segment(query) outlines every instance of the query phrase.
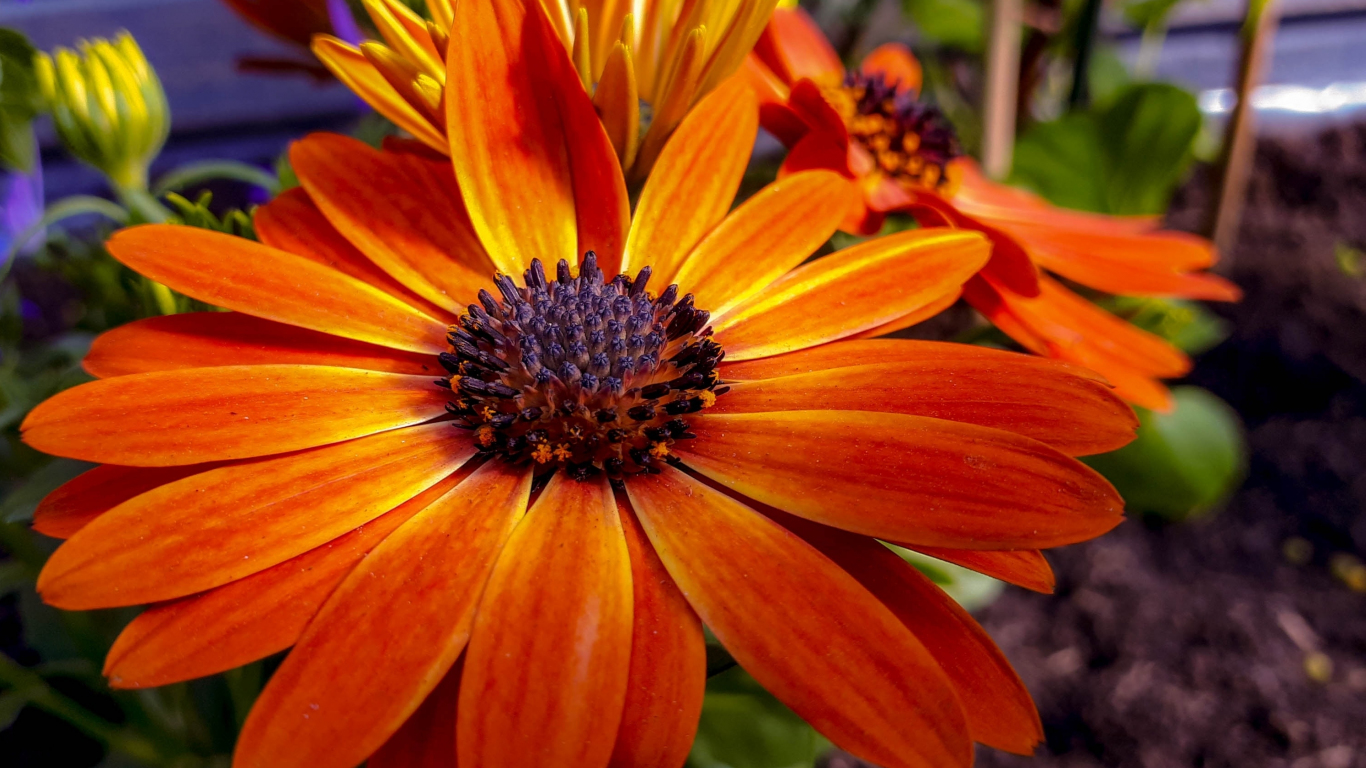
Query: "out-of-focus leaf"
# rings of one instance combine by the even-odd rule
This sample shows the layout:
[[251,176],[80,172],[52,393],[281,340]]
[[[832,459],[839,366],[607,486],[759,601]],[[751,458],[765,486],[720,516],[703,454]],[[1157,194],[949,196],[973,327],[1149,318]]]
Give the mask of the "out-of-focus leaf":
[[21,691],[11,690],[0,693],[0,731],[7,729],[18,716],[20,712],[29,702],[28,696]]
[[1018,140],[1015,148],[1011,182],[1031,188],[1052,202],[1062,207],[1093,211],[1104,211],[1106,207],[1104,148],[1100,140],[1096,118],[1091,112],[1073,112],[1053,121],[1034,125]]
[[1334,247],[1334,256],[1339,268],[1344,275],[1355,278],[1360,278],[1366,275],[1366,255],[1359,249],[1345,242],[1338,241]]
[[1084,112],[1073,112],[1053,121],[1035,125],[1017,141],[1011,182],[1033,189],[1059,206],[1113,214],[1151,214],[1164,212],[1171,195],[1189,167],[1202,120],[1193,95],[1173,85],[1158,83],[1141,83],[1124,88],[1108,103]]
[[1122,494],[1130,511],[1155,515],[1171,520],[1181,520],[1200,515],[1214,508],[1236,489],[1245,473],[1247,451],[1240,421],[1232,408],[1210,392],[1196,387],[1180,387],[1173,390],[1174,408],[1171,413],[1158,413],[1138,408],[1140,426],[1136,440],[1118,451],[1084,459],[1087,463],[1102,473]]
[[1155,214],[1165,212],[1172,193],[1189,167],[1202,118],[1194,95],[1176,86],[1163,83],[1144,83],[1125,90],[1099,117],[1100,137],[1107,161],[1107,192],[1108,212],[1118,214]]
[[904,11],[914,21],[919,31],[928,41],[941,46],[958,48],[971,53],[977,53],[983,50],[985,16],[983,3],[973,0],[903,0]]
[[0,27],[0,166],[17,169],[26,172],[33,171],[36,157],[36,145],[30,123],[42,108],[42,101],[33,65],[33,58],[37,51],[24,35],[13,29]]
[[1088,85],[1093,103],[1100,106],[1108,105],[1120,94],[1133,84],[1133,76],[1113,45],[1098,45],[1093,52],[1089,65]]
[[1135,27],[1142,28],[1155,23],[1162,23],[1166,18],[1182,0],[1139,0],[1123,5],[1123,14],[1126,20]]
[[22,563],[14,561],[0,561],[0,597],[22,587],[29,586],[31,582],[31,575],[29,571]]
[[689,768],[810,768],[818,757],[830,748],[830,743],[799,717],[770,694],[738,666],[709,680],[698,730],[688,761]]
[[1230,332],[1229,324],[1197,302],[1187,300],[1151,297],[1112,297],[1101,302],[1105,308],[1141,328],[1160,336],[1190,355],[1197,355],[1216,346],[1227,338]]
[[31,519],[33,511],[41,500],[59,486],[94,466],[93,464],[64,458],[60,458],[50,462],[30,476],[10,492],[0,504],[0,520],[11,522]]

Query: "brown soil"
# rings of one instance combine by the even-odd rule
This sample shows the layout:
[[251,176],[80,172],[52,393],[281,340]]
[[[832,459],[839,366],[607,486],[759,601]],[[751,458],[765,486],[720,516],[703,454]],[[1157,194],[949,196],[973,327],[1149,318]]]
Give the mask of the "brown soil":
[[[980,615],[1033,692],[1045,725],[1046,743],[1033,760],[980,749],[979,766],[1178,768],[1185,766],[1366,768],[1366,594],[1352,591],[1332,573],[1333,556],[1366,554],[1366,279],[1339,266],[1338,246],[1366,248],[1366,124],[1327,131],[1318,136],[1262,142],[1241,237],[1224,270],[1248,293],[1241,305],[1215,308],[1233,323],[1234,337],[1202,358],[1190,380],[1223,396],[1239,410],[1247,424],[1252,455],[1249,480],[1223,511],[1208,519],[1182,525],[1155,526],[1132,520],[1101,540],[1052,553],[1060,584],[1052,597],[1012,589]],[[1197,177],[1178,197],[1173,224],[1194,227],[1207,197]],[[1284,545],[1296,536],[1313,546],[1307,564],[1291,565]],[[852,768],[860,763],[838,753],[827,760],[831,768]]]

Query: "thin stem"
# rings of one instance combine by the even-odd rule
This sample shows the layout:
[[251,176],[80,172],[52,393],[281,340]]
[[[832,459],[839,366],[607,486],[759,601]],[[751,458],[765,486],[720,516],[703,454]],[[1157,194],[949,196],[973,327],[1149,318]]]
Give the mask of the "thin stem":
[[1089,103],[1089,69],[1095,42],[1102,0],[1086,0],[1077,23],[1073,77],[1068,102],[1069,110],[1085,108]]
[[38,674],[16,663],[7,655],[0,653],[0,682],[22,695],[31,704],[70,723],[83,732],[114,750],[133,758],[154,765],[166,765],[170,762],[153,741],[129,729],[110,723],[54,689]]
[[129,219],[129,211],[115,203],[102,198],[86,195],[77,195],[65,198],[49,206],[41,217],[17,236],[0,260],[0,279],[3,279],[21,247],[46,228],[68,218],[84,214],[99,214],[120,224],[126,224]]
[[118,186],[116,190],[117,195],[127,208],[138,217],[141,221],[149,223],[164,223],[174,215],[144,188]]
[[1168,27],[1166,14],[1155,17],[1144,26],[1134,68],[1136,80],[1149,80],[1153,78],[1164,43]]
[[210,180],[219,179],[230,179],[260,187],[273,195],[279,191],[279,183],[276,176],[254,166],[232,160],[211,160],[187,164],[175,169],[160,177],[150,191],[158,197],[170,191],[179,191]]

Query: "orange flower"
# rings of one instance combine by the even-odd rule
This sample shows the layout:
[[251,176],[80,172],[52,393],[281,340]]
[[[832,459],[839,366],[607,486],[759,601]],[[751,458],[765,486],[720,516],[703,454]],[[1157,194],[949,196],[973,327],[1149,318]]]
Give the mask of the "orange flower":
[[1052,576],[1038,549],[1093,538],[1120,522],[1121,501],[1105,480],[1071,457],[1118,448],[1133,437],[1134,414],[1093,376],[1054,361],[953,344],[857,338],[950,296],[988,257],[981,234],[932,228],[883,238],[803,263],[835,230],[851,191],[833,172],[792,173],[728,213],[758,129],[757,100],[741,81],[724,83],[681,123],[630,215],[622,173],[586,93],[538,6],[493,0],[459,4],[456,20],[470,35],[447,84],[453,164],[402,142],[382,152],[341,136],[311,135],[290,152],[302,185],[259,209],[255,224],[263,244],[187,227],[152,225],[121,230],[108,245],[121,262],[190,296],[234,311],[154,317],[98,338],[85,364],[99,378],[36,407],[22,426],[26,442],[48,452],[103,464],[45,499],[34,527],[66,540],[38,581],[44,600],[70,610],[152,603],[120,636],[105,665],[114,686],[134,689],[199,677],[293,648],[256,703],[238,740],[234,766],[333,768],[432,765],[678,767],[685,761],[703,702],[706,624],[749,672],[838,745],[887,767],[970,764],[973,741],[1029,753],[1042,733],[1028,694],[997,648],[966,613],[877,539],[892,541],[1034,589],[1051,590]]
[[1124,322],[1073,293],[1048,272],[1106,293],[1169,296],[1225,301],[1238,300],[1239,289],[1218,276],[1197,272],[1213,264],[1216,254],[1210,242],[1186,233],[1158,230],[1155,217],[1109,217],[1060,209],[1029,193],[991,182],[961,152],[951,125],[934,107],[917,100],[921,82],[921,66],[904,46],[889,43],[873,51],[856,71],[847,72],[821,31],[804,11],[780,9],[775,13],[744,69],[762,99],[763,125],[791,148],[782,173],[818,168],[835,169],[855,181],[864,193],[842,228],[866,235],[879,231],[887,212],[906,212],[928,225],[980,230],[993,241],[993,253],[986,267],[964,286],[963,297],[1002,330],[1031,351],[1089,367],[1103,374],[1127,400],[1151,408],[1168,409],[1171,398],[1159,379],[1184,375],[1190,368],[1189,358],[1164,340]]
[[[729,0],[725,2],[699,2],[695,0],[646,0],[633,4],[625,0],[541,0],[557,37],[569,53],[580,78],[590,92],[629,181],[641,181],[648,175],[667,139],[693,105],[738,70],[763,28],[778,0]],[[454,26],[453,0],[429,0],[432,21],[422,20],[398,0],[362,0],[384,41],[369,41],[357,47],[325,35],[314,41],[314,52],[333,73],[382,114],[438,152],[446,153],[446,111],[442,101],[449,62],[446,54],[452,38],[457,47],[471,44],[467,31]]]

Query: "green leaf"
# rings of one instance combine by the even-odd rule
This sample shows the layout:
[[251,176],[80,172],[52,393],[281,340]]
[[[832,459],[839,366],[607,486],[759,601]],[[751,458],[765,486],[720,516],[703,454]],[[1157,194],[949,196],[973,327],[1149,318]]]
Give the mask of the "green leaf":
[[0,27],[0,166],[30,172],[35,168],[36,146],[31,126],[32,121],[42,108],[42,99],[33,65],[33,59],[37,51],[24,35],[13,29]]
[[1240,422],[1235,411],[1211,392],[1195,387],[1180,387],[1173,390],[1174,407],[1171,413],[1158,413],[1137,407],[1140,423],[1137,439],[1116,452],[1085,458],[1086,462],[1112,482],[1124,498],[1129,511],[1153,515],[1172,520],[1182,520],[1203,514],[1214,508],[1236,489],[1246,471],[1247,451]]
[[1109,102],[1088,111],[1069,113],[1056,120],[1035,125],[1017,141],[1011,182],[1033,189],[1050,201],[1063,207],[1121,215],[1162,213],[1190,165],[1202,121],[1194,96],[1172,84],[1141,83],[1122,88]]
[[766,691],[743,670],[737,667],[708,681],[698,732],[688,760],[689,768],[810,768],[818,757],[830,748],[830,743],[803,720]]
[[29,703],[29,698],[24,692],[15,690],[0,693],[0,731],[4,731],[12,725],[22,709]]
[[1063,207],[1091,211],[1105,211],[1106,204],[1104,148],[1100,140],[1096,116],[1089,112],[1073,112],[1051,122],[1036,124],[1017,141],[1010,181],[1032,189],[1055,204]]
[[1115,101],[1100,117],[1099,125],[1101,142],[1108,165],[1106,189],[1109,213],[1117,214],[1159,214],[1165,212],[1171,195],[1189,167],[1202,118],[1194,95],[1176,86],[1163,83],[1146,83],[1129,88],[1118,96]]
[[1195,301],[1154,297],[1123,297],[1115,296],[1099,302],[1101,306],[1138,327],[1160,336],[1190,355],[1197,355],[1216,346],[1227,338],[1231,331],[1228,323]]
[[904,11],[913,20],[921,34],[930,42],[941,46],[958,48],[971,53],[980,53],[984,46],[985,13],[983,4],[975,0],[903,0]]

